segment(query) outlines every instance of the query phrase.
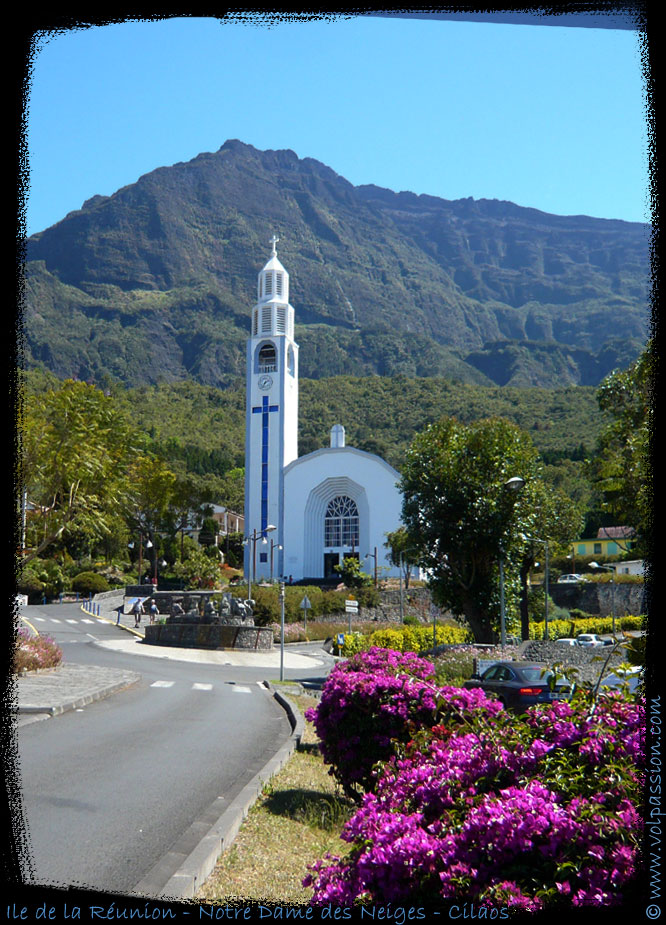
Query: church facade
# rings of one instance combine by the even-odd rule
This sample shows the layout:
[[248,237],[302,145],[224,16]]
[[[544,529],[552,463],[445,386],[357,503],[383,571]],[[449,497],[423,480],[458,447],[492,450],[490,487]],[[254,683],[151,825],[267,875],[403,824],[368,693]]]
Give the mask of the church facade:
[[363,570],[372,575],[377,566],[382,576],[399,573],[387,561],[386,534],[400,526],[401,498],[397,485],[399,473],[378,456],[346,445],[344,426],[336,424],[331,430],[330,445],[298,458],[298,347],[294,339],[294,310],[289,301],[289,276],[276,255],[277,238],[273,235],[271,256],[259,274],[257,300],[252,312],[251,333],[247,347],[245,519],[245,574],[257,580],[281,577],[297,580],[336,577],[334,566],[350,555],[359,559]]

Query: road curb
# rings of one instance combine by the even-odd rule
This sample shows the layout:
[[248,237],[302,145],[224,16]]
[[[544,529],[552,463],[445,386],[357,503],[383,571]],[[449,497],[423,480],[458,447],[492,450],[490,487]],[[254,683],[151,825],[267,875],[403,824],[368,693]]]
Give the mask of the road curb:
[[[202,821],[194,823],[188,831],[190,838],[205,826],[207,831],[201,833],[196,847],[184,857],[177,870],[155,894],[156,887],[155,880],[159,873],[159,864],[141,881],[135,886],[132,892],[158,899],[192,899],[214,868],[221,854],[230,847],[250,809],[262,793],[265,783],[281,770],[296,749],[302,738],[306,722],[297,707],[287,696],[276,690],[267,680],[264,685],[286,712],[292,729],[291,736],[223,811],[212,825],[208,826]],[[178,858],[178,847],[163,860]]]
[[17,705],[16,710],[17,715],[44,714],[51,716],[59,715],[70,711],[82,708],[91,703],[101,700],[136,684],[142,679],[140,674],[132,672],[130,677],[124,677],[117,682],[98,689],[90,693],[84,694],[72,700],[49,706],[29,705]]

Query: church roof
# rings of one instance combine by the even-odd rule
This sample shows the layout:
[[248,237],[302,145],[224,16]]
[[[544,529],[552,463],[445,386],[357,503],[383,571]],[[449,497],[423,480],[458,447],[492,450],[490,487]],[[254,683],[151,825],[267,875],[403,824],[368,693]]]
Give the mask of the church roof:
[[261,272],[276,271],[287,272],[283,266],[277,256],[273,254],[263,268]]
[[379,456],[357,448],[349,446],[342,447],[324,447],[311,452],[294,460],[287,465],[284,469],[285,474],[289,472],[293,469],[325,454],[338,455],[350,454],[366,458],[372,460],[386,468],[389,472],[395,476],[397,481],[400,477],[400,473]]

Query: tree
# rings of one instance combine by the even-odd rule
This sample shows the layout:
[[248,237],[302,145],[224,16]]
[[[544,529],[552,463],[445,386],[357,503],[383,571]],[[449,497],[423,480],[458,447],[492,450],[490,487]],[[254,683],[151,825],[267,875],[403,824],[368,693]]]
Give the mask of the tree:
[[530,491],[513,492],[505,486],[509,479],[517,476],[525,480],[526,487],[540,477],[538,454],[529,437],[516,426],[502,419],[492,418],[465,425],[453,419],[444,419],[432,425],[414,439],[408,451],[400,485],[403,495],[403,519],[413,547],[419,550],[419,564],[430,572],[430,581],[435,601],[466,620],[478,642],[497,641],[499,620],[499,559],[503,558],[506,596],[517,597],[520,561],[525,545],[520,533],[536,536],[537,520],[530,502]]
[[405,527],[401,526],[396,530],[386,534],[387,540],[383,545],[389,552],[388,557],[391,565],[402,570],[406,589],[409,587],[409,581],[412,567],[417,561],[418,557],[412,547],[412,542],[409,534]]
[[[584,518],[581,505],[577,503],[561,490],[552,487],[537,479],[526,485],[526,496],[523,503],[528,503],[533,511],[533,536],[548,543],[550,555],[560,551],[566,554],[571,544],[580,534]],[[529,639],[529,618],[528,577],[537,557],[541,558],[544,551],[544,545],[528,539],[520,559],[521,596],[520,600],[521,636],[523,640]]]
[[650,445],[652,421],[652,389],[654,365],[654,344],[650,340],[642,356],[627,370],[613,372],[603,381],[597,393],[599,407],[610,419],[598,442],[596,453],[589,466],[589,475],[602,496],[602,509],[612,514],[619,525],[634,527],[639,545],[647,534],[651,515],[651,482]]
[[174,565],[174,574],[185,581],[187,587],[197,589],[220,587],[220,566],[219,559],[210,558],[202,548],[191,546],[188,550],[185,560]]
[[342,581],[347,588],[357,588],[368,587],[372,585],[372,577],[368,574],[362,571],[359,560],[354,556],[343,557],[342,564],[335,565],[333,569],[340,574]]
[[110,533],[114,517],[123,510],[128,491],[128,469],[133,456],[134,433],[129,421],[111,399],[93,386],[83,382],[66,380],[56,388],[39,395],[27,395],[20,427],[22,476],[25,493],[32,510],[26,518],[30,551],[24,556],[23,565],[37,557],[58,538],[76,534],[88,536],[94,543]]

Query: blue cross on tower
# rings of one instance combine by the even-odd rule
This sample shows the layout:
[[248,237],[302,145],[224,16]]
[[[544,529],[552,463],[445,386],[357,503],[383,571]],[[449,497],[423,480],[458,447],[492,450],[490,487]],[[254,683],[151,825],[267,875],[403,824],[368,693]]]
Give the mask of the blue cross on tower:
[[268,462],[269,440],[269,412],[278,412],[278,405],[269,405],[269,400],[268,396],[262,396],[262,406],[257,406],[252,408],[252,413],[262,413],[262,454],[261,477],[261,535],[266,538],[266,528],[268,525]]

